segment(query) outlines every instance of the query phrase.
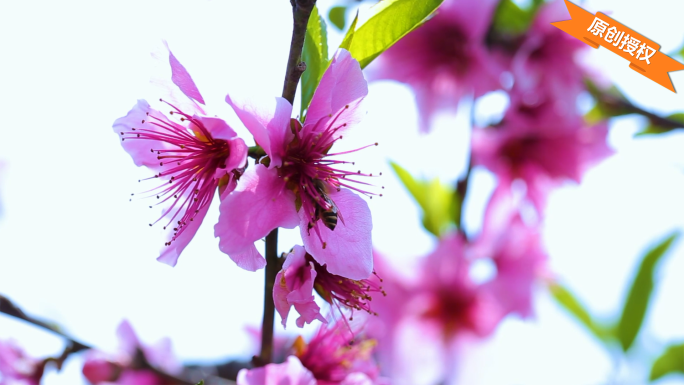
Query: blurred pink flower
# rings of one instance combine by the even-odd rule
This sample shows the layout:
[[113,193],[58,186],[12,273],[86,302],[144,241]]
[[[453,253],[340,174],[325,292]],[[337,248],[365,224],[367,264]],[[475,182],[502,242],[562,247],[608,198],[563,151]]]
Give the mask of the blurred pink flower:
[[547,103],[547,108],[554,110],[561,115],[575,114],[577,96],[584,90],[584,79],[586,74],[583,68],[578,65],[576,58],[578,53],[583,49],[588,49],[587,45],[552,25],[551,22],[571,19],[563,0],[556,0],[545,4],[540,7],[531,26],[524,36],[520,45],[516,50],[511,61],[511,71],[514,77],[514,87],[524,105],[533,106],[543,103]]
[[301,337],[296,340],[293,346],[294,353],[299,359],[304,367],[308,369],[315,377],[318,385],[356,384],[362,379],[369,379],[373,383],[384,381],[379,376],[379,369],[371,356],[376,344],[376,340],[368,339],[360,333],[360,328],[357,323],[351,324],[340,321],[330,324],[322,325],[307,345]]
[[[420,280],[413,299],[414,314],[420,318],[426,325],[440,329],[445,339],[450,339],[461,333],[471,334],[483,337],[489,335],[493,331],[505,314],[499,303],[486,286],[477,284],[471,279],[470,272],[471,261],[466,255],[467,245],[460,234],[454,233],[442,238],[435,251],[425,258],[419,276]],[[397,301],[404,300],[397,297]]]
[[516,97],[500,125],[491,127],[474,129],[472,137],[472,152],[473,164],[484,166],[495,174],[499,180],[496,193],[515,194],[513,182],[517,180],[524,182],[524,194],[541,214],[545,206],[548,192],[566,180],[571,180],[580,183],[583,172],[614,152],[607,146],[606,140],[608,131],[607,123],[602,122],[592,126],[587,125],[578,114],[561,116],[545,103],[532,107],[527,107],[515,102]]
[[10,340],[8,341],[0,341],[0,385],[39,385],[43,375],[45,361],[27,356],[25,352],[14,342]]
[[158,179],[159,186],[144,192],[150,196],[156,196],[159,201],[155,206],[163,203],[166,207],[156,223],[162,220],[167,231],[165,246],[158,257],[159,261],[174,266],[180,254],[195,235],[206,214],[218,187],[222,198],[233,190],[246,164],[247,148],[243,140],[221,119],[205,116],[205,111],[198,105],[205,102],[187,71],[169,50],[168,57],[172,73],[171,79],[183,95],[178,95],[172,85],[167,88],[171,102],[163,101],[172,108],[168,116],[152,107],[144,100],[139,100],[128,114],[114,122],[113,129],[121,138],[123,147],[131,156],[137,166],[146,166],[156,174],[148,179]]
[[313,97],[303,127],[296,119],[291,119],[292,105],[286,100],[279,97],[263,103],[239,103],[226,96],[228,102],[268,156],[268,165],[259,164],[247,173],[234,193],[221,201],[219,222],[215,227],[215,235],[220,238],[219,248],[227,254],[241,267],[253,271],[263,267],[266,263],[253,244],[276,227],[293,228],[299,225],[305,248],[319,264],[325,265],[331,273],[354,279],[366,279],[372,272],[371,216],[367,203],[351,190],[370,195],[355,186],[353,177],[365,174],[341,170],[337,167],[348,162],[332,159],[332,156],[353,152],[329,153],[331,148],[345,130],[358,121],[362,112],[358,106],[368,92],[359,64],[346,50],[339,50],[333,58]]
[[501,88],[500,78],[504,68],[503,62],[485,46],[485,40],[498,0],[471,1],[447,0],[440,6],[436,15],[424,24],[404,37],[380,56],[369,68],[373,80],[391,79],[407,84],[414,90],[420,117],[420,126],[423,133],[429,130],[432,115],[440,109],[445,108],[455,109],[462,97],[471,94],[477,97],[494,90]]
[[312,373],[302,366],[301,362],[295,356],[289,356],[286,362],[278,364],[269,364],[263,367],[251,369],[243,369],[238,373],[237,380],[237,385],[316,385],[317,383]]
[[113,355],[94,350],[88,351],[82,371],[86,379],[92,384],[150,385],[162,385],[169,382],[155,373],[149,366],[170,374],[180,373],[181,367],[174,357],[171,348],[171,343],[169,339],[162,339],[154,345],[143,345],[128,322],[124,320],[117,329],[117,334],[120,344],[120,350],[117,354]]
[[342,308],[350,309],[353,315],[353,310],[363,310],[370,314],[375,314],[371,309],[371,295],[383,293],[382,288],[376,280],[365,279],[361,280],[354,280],[329,273],[325,267],[317,263],[303,247],[296,245],[285,261],[281,270],[276,277],[276,284],[274,288],[273,295],[276,308],[281,316],[283,326],[285,326],[290,309],[293,305],[300,315],[297,321],[297,326],[303,327],[304,323],[310,323],[317,319],[322,322],[327,322],[320,312],[320,307],[314,302],[313,289],[327,302],[338,309],[342,314]]
[[260,368],[241,370],[236,381],[240,385],[270,385],[293,384],[340,385],[386,385],[386,379],[379,376],[379,371],[371,356],[376,342],[359,336],[359,331],[356,324],[352,325],[339,321],[330,325],[322,325],[316,333],[307,344],[301,336],[296,339],[292,347],[292,354],[283,364],[270,364]]
[[443,236],[434,252],[419,261],[414,273],[404,278],[394,272],[376,254],[377,272],[383,276],[383,287],[388,295],[373,302],[379,316],[370,318],[369,335],[378,340],[378,359],[384,374],[391,375],[392,383],[403,384],[424,383],[424,378],[420,381],[422,366],[427,364],[426,359],[432,365],[429,371],[435,382],[451,376],[458,345],[465,340],[485,338],[492,333],[507,313],[506,305],[502,304],[492,282],[478,283],[471,278],[472,250],[459,233]]
[[502,200],[508,197],[501,197],[500,201],[495,198],[487,208],[482,232],[473,243],[472,248],[473,258],[490,258],[496,269],[496,278],[486,283],[499,301],[506,313],[515,313],[523,317],[530,317],[533,313],[533,296],[535,284],[540,280],[548,276],[547,255],[543,245],[539,224],[528,224],[524,222],[516,206],[511,202]]

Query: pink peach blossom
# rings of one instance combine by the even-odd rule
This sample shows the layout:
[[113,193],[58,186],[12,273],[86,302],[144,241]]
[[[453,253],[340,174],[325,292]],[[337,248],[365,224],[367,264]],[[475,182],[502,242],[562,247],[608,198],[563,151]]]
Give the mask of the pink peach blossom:
[[296,245],[285,261],[282,270],[277,274],[273,294],[276,308],[281,316],[283,325],[285,327],[290,308],[294,306],[300,316],[297,320],[297,326],[301,327],[306,323],[310,323],[317,319],[322,322],[327,322],[320,312],[320,308],[315,302],[312,294],[314,290],[326,301],[341,312],[343,308],[351,310],[353,318],[353,310],[363,310],[370,314],[375,314],[371,308],[372,294],[384,294],[381,285],[375,280],[366,279],[360,280],[354,280],[341,276],[330,274],[325,267],[317,263],[303,247]]
[[[367,203],[351,190],[366,194],[371,194],[354,186],[361,182],[353,178],[364,174],[342,170],[337,167],[349,162],[332,159],[333,156],[351,152],[330,153],[332,145],[342,137],[342,133],[360,119],[361,112],[359,104],[367,94],[367,86],[358,63],[346,50],[339,50],[331,61],[313,97],[303,127],[296,119],[291,119],[292,107],[284,98],[274,98],[267,102],[254,104],[238,102],[227,96],[228,102],[268,156],[262,163],[250,168],[236,190],[221,201],[219,222],[215,227],[215,235],[220,238],[219,247],[241,267],[252,271],[264,267],[265,263],[253,244],[276,227],[293,228],[299,225],[305,248],[319,264],[326,265],[330,273],[354,279],[365,279],[372,273],[371,216]],[[321,218],[325,212],[336,212],[338,221],[332,225]]]
[[486,283],[477,283],[471,276],[472,259],[470,246],[459,233],[451,233],[441,238],[435,250],[419,262],[411,276],[403,277],[390,269],[386,262],[379,262],[377,253],[378,273],[383,275],[383,287],[388,295],[373,302],[379,316],[370,318],[369,335],[378,340],[378,361],[382,364],[383,374],[391,376],[392,383],[409,384],[420,382],[416,376],[428,359],[430,366],[430,373],[436,376],[435,382],[449,377],[458,346],[464,341],[489,337],[507,313],[507,308],[499,299],[493,285]]
[[477,97],[494,90],[501,88],[500,79],[504,69],[503,62],[487,49],[485,40],[498,0],[470,1],[447,0],[439,8],[436,15],[421,26],[404,37],[382,54],[369,68],[372,78],[377,80],[388,79],[408,84],[414,90],[420,116],[420,127],[423,132],[428,132],[433,114],[442,108],[455,109],[462,97],[471,94]]
[[156,174],[148,179],[158,180],[159,185],[145,192],[150,197],[156,196],[159,202],[154,205],[164,205],[162,216],[153,223],[161,222],[166,233],[166,242],[157,260],[172,266],[176,264],[179,256],[194,236],[203,220],[217,189],[223,197],[233,190],[246,164],[247,148],[243,140],[221,119],[208,116],[200,105],[205,102],[188,72],[169,50],[168,57],[172,72],[171,79],[183,95],[176,96],[172,86],[168,87],[170,102],[162,101],[172,109],[167,115],[153,108],[145,100],[139,100],[127,115],[114,121],[113,129],[121,137],[122,145],[137,166],[146,166]]
[[384,378],[380,377],[377,365],[373,358],[372,354],[376,344],[375,340],[367,338],[362,332],[362,325],[358,323],[350,324],[346,322],[338,321],[331,324],[321,325],[317,333],[306,344],[301,337],[296,340],[293,346],[294,355],[298,357],[304,367],[310,371],[316,379],[318,385],[363,384],[370,380],[373,384],[385,382]]
[[292,353],[283,364],[270,364],[260,368],[250,369],[244,369],[239,372],[237,380],[238,385],[297,385],[301,384],[322,385],[387,385],[386,378],[379,376],[379,369],[371,356],[376,342],[360,334],[360,329],[357,323],[352,325],[339,321],[332,324],[322,326],[307,344],[301,336],[296,339],[292,347]]
[[298,358],[290,355],[286,362],[278,364],[269,364],[261,368],[247,369],[241,369],[237,377],[237,385],[316,385],[317,383],[311,372],[302,366]]
[[525,221],[521,214],[521,208],[511,201],[509,196],[493,196],[487,208],[482,232],[478,236],[472,244],[473,258],[485,258],[491,260],[496,268],[496,277],[487,283],[507,313],[515,313],[523,317],[528,317],[533,314],[532,303],[535,285],[542,279],[549,275],[547,263],[548,258],[543,243],[538,221],[531,223],[532,219]]
[[0,385],[39,385],[42,378],[45,364],[43,360],[30,357],[13,341],[0,341]]
[[153,345],[145,345],[138,338],[128,321],[122,321],[117,330],[117,334],[120,344],[120,351],[116,354],[109,354],[94,350],[88,351],[82,372],[88,381],[93,384],[150,385],[160,385],[165,384],[166,380],[148,368],[147,364],[168,374],[177,374],[182,368],[173,355],[169,339],[164,339]]
[[563,0],[556,0],[545,4],[540,7],[531,26],[524,36],[511,61],[511,69],[514,79],[514,87],[525,105],[531,106],[546,103],[548,108],[555,110],[562,115],[575,112],[576,99],[580,92],[584,90],[584,80],[587,74],[577,61],[577,55],[583,50],[587,50],[588,46],[551,24],[553,22],[571,19]]
[[512,97],[513,102],[500,124],[493,127],[474,129],[472,139],[472,152],[473,164],[484,166],[495,174],[499,180],[496,195],[500,191],[507,194],[512,193],[513,183],[517,180],[524,182],[525,194],[540,214],[543,211],[548,193],[567,179],[579,183],[584,172],[589,168],[612,153],[606,142],[608,128],[605,122],[594,125],[587,125],[578,114],[561,115],[557,113],[546,102],[532,107],[517,103],[518,98]]

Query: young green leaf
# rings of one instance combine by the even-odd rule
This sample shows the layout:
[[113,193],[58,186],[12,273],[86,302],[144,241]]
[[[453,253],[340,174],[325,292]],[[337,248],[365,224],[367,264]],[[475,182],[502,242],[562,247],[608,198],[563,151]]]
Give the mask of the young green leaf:
[[616,331],[618,339],[624,351],[627,351],[632,345],[641,327],[648,308],[654,284],[654,274],[659,262],[669,249],[672,244],[680,235],[680,231],[675,231],[656,246],[647,252],[642,259],[640,266],[630,288],[622,313],[617,325]]
[[514,34],[522,34],[527,30],[533,19],[536,12],[536,6],[534,6],[529,9],[524,9],[520,7],[511,0],[501,0],[498,5],[493,17],[493,29],[499,33]]
[[358,60],[363,69],[374,59],[404,36],[419,26],[439,7],[443,0],[384,0],[371,7],[366,21],[357,28],[353,23],[340,47],[348,49],[354,58]]
[[576,297],[572,292],[558,283],[553,283],[549,285],[549,291],[558,304],[559,304],[567,310],[596,337],[601,341],[605,341],[611,337],[608,329],[596,323],[585,307]]
[[343,6],[335,6],[330,9],[329,14],[329,19],[333,25],[337,27],[340,30],[342,30],[346,24],[346,13],[347,7]]
[[302,59],[306,64],[306,70],[302,73],[301,92],[301,116],[303,121],[304,116],[304,112],[308,107],[315,91],[328,65],[328,51],[326,25],[322,17],[319,15],[317,7],[314,7],[308,22],[302,54]]
[[359,15],[357,10],[357,13],[353,21],[344,38],[339,47],[344,49],[349,50],[355,35],[356,27],[358,21]]
[[673,373],[679,373],[684,374],[684,343],[669,346],[663,354],[656,359],[651,369],[650,376],[650,381],[654,381],[666,375]]
[[202,380],[195,385],[204,385],[204,380]]
[[445,233],[448,229],[454,227],[458,219],[458,213],[456,209],[455,199],[456,191],[440,183],[439,179],[434,179],[431,181],[423,181],[417,180],[407,171],[395,163],[390,163],[393,169],[404,185],[411,194],[422,209],[423,213],[422,223],[425,228],[430,232],[438,237]]

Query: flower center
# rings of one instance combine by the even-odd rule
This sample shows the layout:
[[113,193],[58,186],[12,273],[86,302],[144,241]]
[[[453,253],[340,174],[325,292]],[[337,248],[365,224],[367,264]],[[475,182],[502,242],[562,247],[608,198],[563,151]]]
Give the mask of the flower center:
[[338,384],[344,380],[348,374],[354,371],[365,371],[361,368],[372,369],[372,362],[371,355],[376,345],[376,341],[372,339],[362,338],[358,341],[354,341],[353,332],[345,329],[343,325],[337,323],[330,327],[323,326],[307,345],[299,336],[293,346],[294,353],[300,360],[303,366],[312,372],[318,383],[326,385]]
[[447,337],[451,336],[463,329],[474,329],[470,318],[476,301],[475,297],[472,293],[468,293],[466,288],[460,292],[444,289],[440,289],[435,295],[433,304],[423,314],[424,317],[435,321],[442,325],[444,334]]
[[336,306],[341,313],[340,305],[352,310],[352,315],[349,320],[353,320],[353,310],[365,311],[372,315],[378,315],[371,308],[372,293],[380,293],[384,296],[387,296],[381,285],[382,281],[374,271],[373,273],[377,279],[352,280],[347,278],[329,273],[326,267],[319,264],[308,253],[306,256],[307,263],[313,263],[315,269],[317,274],[314,283],[314,288],[319,295],[330,304]]
[[345,106],[336,116],[332,117],[322,126],[323,119],[304,129],[299,121],[291,118],[290,126],[295,138],[288,144],[282,165],[278,170],[279,174],[287,183],[287,187],[295,193],[297,210],[303,208],[310,219],[310,229],[320,218],[330,230],[334,230],[338,217],[343,215],[337,211],[334,201],[328,195],[334,190],[339,191],[343,187],[349,188],[367,196],[380,195],[359,188],[354,184],[369,184],[353,178],[359,176],[373,177],[373,174],[343,170],[337,167],[346,164],[354,165],[354,162],[332,159],[333,156],[352,153],[371,146],[377,146],[377,143],[349,151],[329,154],[330,149],[337,140],[343,137],[337,134],[338,130],[346,127],[346,123],[337,123],[338,118],[349,106]]
[[155,196],[160,201],[149,208],[162,204],[170,204],[150,227],[165,218],[169,221],[164,225],[164,229],[173,225],[173,237],[164,245],[168,246],[181,235],[187,226],[205,206],[210,203],[218,186],[227,184],[229,179],[239,176],[239,172],[234,170],[219,179],[215,178],[217,170],[224,168],[231,151],[227,140],[214,139],[201,120],[181,111],[173,105],[166,103],[174,109],[168,115],[180,115],[180,123],[172,121],[168,116],[147,113],[148,119],[141,121],[141,128],[133,128],[128,132],[121,132],[122,140],[147,140],[153,142],[149,152],[156,153],[159,163],[158,174],[142,180],[157,178],[164,180],[163,184],[144,192],[148,197]]

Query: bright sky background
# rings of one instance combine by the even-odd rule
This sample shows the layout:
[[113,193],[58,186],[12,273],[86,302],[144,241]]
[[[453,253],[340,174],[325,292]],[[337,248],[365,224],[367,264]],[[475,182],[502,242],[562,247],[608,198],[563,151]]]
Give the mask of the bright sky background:
[[[110,127],[115,118],[125,115],[139,97],[154,101],[161,96],[148,92],[152,63],[149,52],[160,47],[164,38],[194,78],[212,112],[228,119],[241,134],[247,133],[224,101],[226,93],[280,95],[291,31],[289,1],[110,1],[40,1],[0,2],[0,103],[3,107],[0,160],[7,164],[0,172],[0,195],[4,212],[0,222],[0,292],[19,303],[28,313],[55,321],[79,339],[104,349],[116,349],[115,328],[125,316],[148,343],[169,335],[180,358],[186,360],[221,360],[247,351],[253,344],[243,328],[260,324],[263,274],[243,271],[219,251],[212,231],[219,214],[213,207],[198,234],[173,269],[154,260],[163,241],[149,224],[159,212],[147,209],[148,201],[128,202],[129,194],[153,187],[136,182],[152,173],[135,167]],[[544,234],[553,270],[582,298],[592,312],[607,320],[619,312],[626,285],[643,250],[675,228],[684,229],[684,135],[677,133],[651,138],[632,138],[645,121],[636,117],[613,120],[609,142],[618,153],[588,173],[581,186],[565,186],[551,197]],[[377,141],[381,145],[353,155],[364,171],[384,173],[377,183],[385,186],[384,197],[370,201],[374,224],[373,238],[377,249],[403,267],[431,250],[434,240],[420,227],[418,208],[388,168],[391,159],[416,174],[453,183],[464,168],[468,139],[469,105],[460,116],[444,114],[430,136],[418,134],[416,112],[409,88],[385,81],[371,85],[365,121],[339,144],[349,149]],[[536,302],[537,316],[530,320],[507,319],[490,341],[474,347],[461,364],[463,383],[474,385],[564,385],[643,384],[643,369],[615,369],[611,357],[540,289]],[[684,246],[678,244],[663,264],[654,302],[641,338],[645,361],[655,357],[668,341],[684,339]],[[612,17],[660,44],[664,53],[677,51],[684,41],[683,3],[663,0],[650,2],[597,0],[582,3],[589,11],[612,11]],[[684,110],[684,93],[674,94],[630,69],[627,62],[604,49],[590,51],[587,60],[637,104],[663,114]],[[13,337],[33,355],[57,354],[63,346],[60,339],[0,315],[0,339]],[[467,204],[467,229],[477,233],[482,211],[495,182],[486,172],[476,172]],[[71,360],[61,375],[49,372],[44,385],[80,383],[80,360]],[[299,242],[298,231],[281,232],[281,252]],[[676,88],[684,90],[684,72],[670,74]],[[495,102],[477,110],[494,114]],[[320,0],[320,8],[327,9],[334,3]],[[684,383],[675,377],[659,384]]]

